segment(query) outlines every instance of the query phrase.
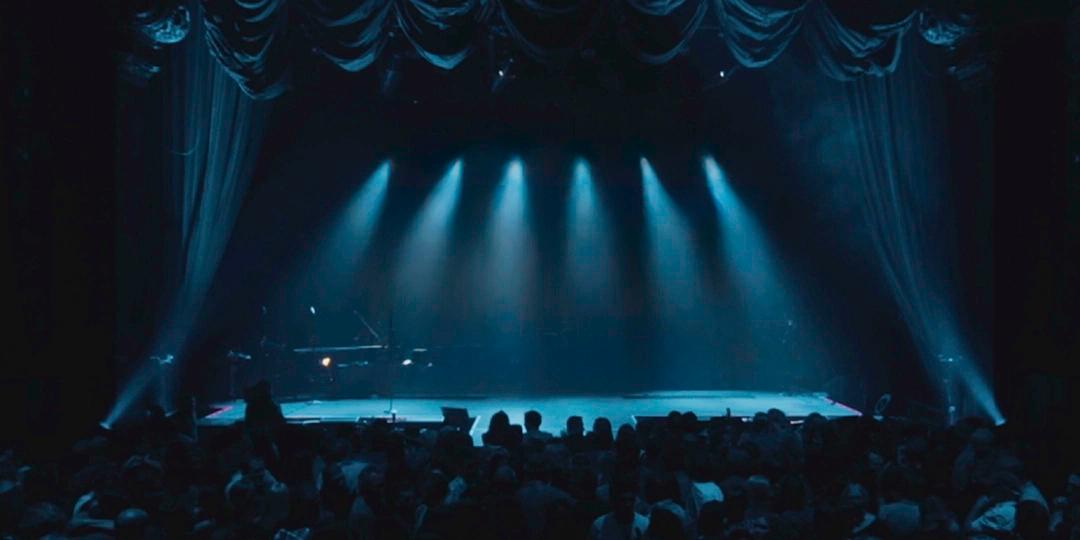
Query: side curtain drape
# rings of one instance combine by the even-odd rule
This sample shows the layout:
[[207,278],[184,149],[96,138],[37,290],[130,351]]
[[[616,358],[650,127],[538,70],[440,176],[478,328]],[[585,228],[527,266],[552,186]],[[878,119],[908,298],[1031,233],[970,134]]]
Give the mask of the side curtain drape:
[[[261,144],[264,126],[270,103],[257,101],[245,94],[221,66],[211,58],[209,50],[201,41],[202,27],[197,22],[193,27],[194,37],[176,50],[166,97],[169,113],[165,142],[164,194],[173,205],[168,206],[168,218],[173,230],[166,248],[172,268],[166,269],[169,300],[153,345],[155,356],[173,355],[180,362],[190,334],[209,291],[242,205]],[[172,405],[167,390],[159,396],[165,406]]]
[[[955,382],[963,385],[976,402],[988,408],[993,406],[989,392],[974,360],[960,324],[962,319],[956,293],[954,232],[947,217],[952,214],[947,188],[948,166],[945,141],[940,127],[946,120],[939,89],[917,67],[913,58],[901,62],[897,72],[887,77],[863,77],[842,85],[836,90],[846,97],[847,128],[853,134],[856,149],[851,162],[862,201],[862,208],[881,268],[932,380],[940,385],[948,374],[941,360],[952,357]],[[997,411],[983,410],[994,418]]]
[[[261,143],[265,121],[273,103],[252,98],[249,93],[272,88],[243,81],[220,60],[212,42],[222,36],[212,34],[208,15],[199,0],[191,0],[192,22],[188,39],[170,50],[164,96],[166,111],[163,121],[163,173],[146,180],[160,182],[163,203],[157,226],[162,227],[162,306],[160,312],[145,314],[153,319],[153,331],[146,358],[130,374],[105,422],[111,425],[135,412],[151,397],[167,410],[176,405],[172,398],[177,364],[184,360],[186,347],[208,294],[246,194]],[[244,70],[266,64],[238,62],[233,67]]]

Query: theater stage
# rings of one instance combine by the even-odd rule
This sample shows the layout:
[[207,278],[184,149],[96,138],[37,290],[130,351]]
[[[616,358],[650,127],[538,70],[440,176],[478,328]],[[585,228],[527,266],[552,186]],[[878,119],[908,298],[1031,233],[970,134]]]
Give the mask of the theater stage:
[[[567,418],[574,415],[582,415],[588,428],[596,417],[607,417],[615,428],[624,423],[634,424],[643,419],[667,416],[670,411],[693,411],[702,419],[730,414],[736,417],[747,418],[771,408],[780,409],[793,419],[803,418],[815,412],[830,418],[862,415],[858,410],[831,399],[825,393],[802,393],[798,394],[746,391],[668,391],[636,394],[598,396],[482,397],[400,397],[393,400],[396,422],[431,423],[442,421],[442,407],[464,408],[475,421],[472,433],[477,442],[492,414],[500,410],[505,411],[514,423],[522,424],[524,412],[534,409],[543,414],[543,429],[557,434],[564,426]],[[343,399],[339,400],[313,400],[281,402],[281,408],[288,422],[295,423],[350,423],[368,419],[389,418],[390,399]],[[229,425],[243,419],[245,406],[242,400],[215,405],[216,411],[200,419],[200,425],[209,427]]]

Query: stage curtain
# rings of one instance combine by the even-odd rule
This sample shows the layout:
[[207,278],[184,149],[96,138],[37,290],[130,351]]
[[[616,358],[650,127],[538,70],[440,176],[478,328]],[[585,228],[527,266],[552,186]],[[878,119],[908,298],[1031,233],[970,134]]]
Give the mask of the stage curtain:
[[544,63],[556,63],[568,61],[579,51],[590,29],[595,4],[582,2],[582,0],[501,0],[500,11],[501,18],[515,44],[527,55],[537,61]]
[[[171,79],[167,89],[168,109],[165,158],[164,193],[171,206],[166,206],[164,218],[172,229],[168,237],[166,280],[169,300],[153,345],[155,356],[174,355],[177,362],[182,361],[186,342],[209,290],[230,237],[247,189],[261,142],[264,123],[272,103],[256,100],[242,92],[225,70],[211,58],[209,51],[199,40],[191,40],[175,50],[169,70]],[[165,406],[172,406],[167,390],[158,395]],[[202,32],[202,25],[195,23],[193,31]]]
[[719,21],[722,37],[735,58],[741,65],[751,68],[763,67],[771,62],[784,52],[794,37],[801,29],[808,2],[804,0],[714,0],[714,10]]
[[419,54],[431,64],[444,69],[452,69],[462,62],[469,54],[481,25],[488,12],[488,2],[481,0],[396,0],[397,21],[404,34]]
[[205,26],[205,38],[211,52],[229,74],[249,96],[266,99],[276,97],[288,88],[290,53],[288,47],[289,21],[288,17],[287,0],[202,0]]
[[700,26],[708,10],[708,3],[704,0],[622,0],[617,3],[617,25],[620,38],[626,47],[641,61],[652,64],[662,64],[670,61],[686,49],[689,42]]
[[[786,50],[796,36],[802,34],[821,68],[833,79],[849,80],[864,76],[883,76],[895,70],[907,32],[914,26],[923,39],[937,46],[954,46],[973,32],[973,18],[959,9],[918,9],[912,0],[868,3],[862,0],[613,0],[611,10],[600,10],[589,0],[291,0],[203,0],[206,40],[214,56],[250,97],[274,98],[288,88],[290,65],[307,49],[347,71],[359,71],[371,65],[381,53],[392,30],[401,31],[422,58],[441,69],[452,69],[466,59],[477,40],[488,32],[501,32],[491,26],[492,15],[524,54],[545,64],[571,60],[588,41],[600,12],[613,15],[620,42],[641,61],[655,65],[669,62],[686,49],[712,5],[724,42],[741,66],[756,68],[768,65]],[[290,30],[293,23],[302,31]]]
[[[990,392],[973,359],[962,328],[956,291],[955,248],[949,195],[947,141],[941,126],[947,122],[939,79],[932,79],[917,68],[915,58],[907,58],[892,75],[885,77],[864,77],[837,85],[836,92],[845,96],[846,125],[836,127],[852,134],[854,146],[850,161],[877,258],[932,381],[949,390],[942,380],[951,374],[992,417],[997,417]],[[951,356],[956,362],[947,369],[938,358]]]
[[310,43],[313,51],[342,69],[353,72],[359,71],[367,67],[377,59],[387,40],[387,27],[393,20],[390,15],[394,5],[393,0],[304,0],[298,4],[304,16],[302,24],[305,36]]
[[818,63],[827,75],[837,80],[852,80],[866,75],[881,76],[894,72],[900,56],[904,37],[918,13],[913,5],[908,1],[868,2],[860,0],[818,0],[812,7],[809,14],[808,28],[805,35],[814,51]]

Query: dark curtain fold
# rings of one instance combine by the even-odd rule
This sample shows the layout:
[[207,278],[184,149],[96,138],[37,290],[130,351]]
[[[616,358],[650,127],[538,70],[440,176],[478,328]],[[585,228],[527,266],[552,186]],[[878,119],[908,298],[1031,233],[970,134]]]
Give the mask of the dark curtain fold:
[[901,53],[903,38],[918,13],[910,3],[904,1],[867,3],[848,0],[820,0],[810,11],[806,36],[814,52],[819,65],[829,77],[839,80],[850,80],[869,75],[878,77],[894,72]]
[[947,193],[948,153],[940,126],[947,121],[940,93],[909,58],[889,77],[862,77],[836,89],[846,97],[847,126],[856,146],[850,161],[863,203],[862,208],[881,267],[918,350],[924,367],[943,391],[949,405],[956,401],[949,385],[959,383],[992,419],[1000,416],[993,404],[992,395],[966,338],[956,291],[954,230],[948,217],[954,213]]
[[[199,315],[212,284],[245,197],[261,144],[265,121],[272,104],[252,97],[234,81],[235,77],[213,58],[200,35],[209,30],[200,17],[192,22],[192,38],[173,49],[169,67],[170,78],[165,93],[168,114],[165,118],[164,151],[164,169],[160,179],[165,204],[162,219],[164,309],[156,317],[155,331],[147,360],[131,376],[108,419],[111,423],[132,412],[149,390],[154,390],[154,396],[166,410],[173,406],[171,392],[176,364],[184,361],[188,340],[199,321]],[[195,12],[202,11],[195,2]]]
[[241,92],[222,68],[211,58],[206,48],[190,43],[179,51],[169,96],[173,116],[166,142],[166,192],[174,203],[171,214],[179,227],[173,247],[175,266],[170,288],[172,300],[156,343],[157,355],[173,354],[181,359],[190,334],[212,283],[245,196],[261,143],[264,123],[270,104],[257,101]]
[[713,4],[719,23],[723,39],[737,61],[745,67],[758,68],[769,64],[784,52],[794,37],[799,33],[803,26],[804,15],[807,10],[808,0],[714,0]]
[[433,65],[443,69],[452,69],[462,62],[470,53],[483,21],[488,13],[488,2],[481,0],[397,0],[395,7],[398,24],[419,55]]
[[[214,56],[250,97],[273,98],[287,89],[294,51],[309,50],[347,71],[359,71],[371,65],[381,53],[392,29],[399,29],[423,59],[442,69],[452,69],[466,59],[480,37],[492,31],[490,19],[493,15],[524,54],[544,64],[570,61],[586,44],[598,13],[613,13],[620,41],[639,61],[662,65],[686,50],[712,4],[724,42],[742,67],[763,68],[784,53],[797,35],[805,37],[820,67],[832,78],[845,81],[864,76],[882,76],[895,71],[906,33],[914,26],[925,41],[938,46],[954,46],[973,32],[973,17],[958,10],[918,9],[912,0],[867,3],[859,0],[613,0],[611,10],[599,10],[591,0],[295,0],[298,16],[290,17],[290,0],[201,0],[205,8],[206,40]],[[301,31],[290,31],[290,24],[298,24]]]
[[387,25],[394,20],[389,17],[394,5],[393,0],[303,0],[300,4],[304,17],[303,23],[304,35],[311,43],[313,52],[330,61],[342,69],[353,72],[359,71],[371,65],[379,56],[387,40]]
[[688,47],[689,42],[700,26],[708,9],[708,3],[704,0],[620,0],[617,11],[619,35],[624,45],[641,61],[652,64],[661,64],[669,62]]
[[206,40],[210,50],[224,68],[249,96],[264,99],[275,98],[287,89],[290,71],[288,43],[289,25],[287,0],[203,0]]
[[502,0],[500,4],[501,19],[515,43],[527,55],[537,61],[544,63],[556,63],[568,61],[579,51],[590,28],[590,23],[595,12],[592,4],[577,0]]

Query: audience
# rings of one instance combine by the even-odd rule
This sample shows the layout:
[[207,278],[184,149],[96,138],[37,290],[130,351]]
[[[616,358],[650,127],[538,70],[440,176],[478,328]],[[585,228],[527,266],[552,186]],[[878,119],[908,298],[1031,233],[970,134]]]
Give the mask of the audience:
[[491,416],[481,447],[474,447],[471,436],[450,425],[421,431],[378,421],[346,426],[288,425],[264,384],[248,391],[246,420],[235,427],[196,431],[187,413],[170,418],[153,408],[139,425],[97,434],[77,444],[60,462],[43,462],[9,452],[0,454],[0,538],[237,539],[575,539],[617,540],[842,539],[1080,539],[1080,472],[1051,485],[1038,485],[1033,469],[1043,464],[1018,460],[1012,434],[974,419],[946,429],[911,421],[864,418],[828,419],[815,414],[795,424],[780,411],[770,410],[746,422],[728,416],[701,420],[690,412],[674,413],[654,424],[622,425],[613,437],[611,421],[596,417],[588,433],[582,416],[571,417],[559,437],[541,430],[542,416],[535,410],[524,414],[524,431],[504,411]]
[[540,428],[542,421],[542,415],[537,411],[531,410],[526,412],[524,416],[525,434],[524,433],[525,440],[530,442],[547,443],[553,439],[553,435],[547,432],[541,431]]

